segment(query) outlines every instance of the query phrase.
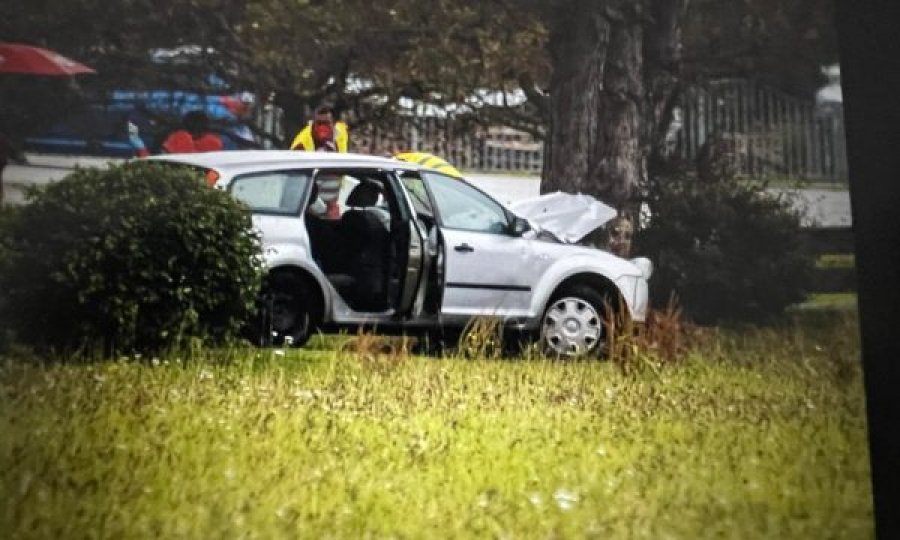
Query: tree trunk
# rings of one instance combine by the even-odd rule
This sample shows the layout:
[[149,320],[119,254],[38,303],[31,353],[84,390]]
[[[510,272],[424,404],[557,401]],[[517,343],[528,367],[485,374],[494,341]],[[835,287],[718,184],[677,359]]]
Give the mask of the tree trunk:
[[574,1],[563,7],[551,24],[548,48],[554,68],[549,90],[549,127],[545,145],[542,192],[563,191],[588,193],[621,210],[632,204],[643,174],[644,154],[641,142],[641,115],[643,107],[643,27],[636,1]]
[[688,0],[652,0],[650,7],[650,19],[645,26],[644,57],[644,77],[646,88],[643,137],[643,145],[648,164],[648,173],[651,177],[662,168],[667,160],[671,159],[666,150],[666,137],[673,118],[673,113],[681,90],[682,42],[681,30],[683,17],[687,8]]
[[561,4],[550,22],[548,48],[554,70],[550,81],[548,131],[545,143],[542,192],[559,190],[588,193],[628,214],[633,214],[638,207],[639,188],[647,179],[648,158],[661,159],[679,86],[681,62],[681,24],[688,0],[615,0],[589,1],[576,0]]
[[299,130],[303,128],[308,117],[308,107],[305,101],[295,94],[289,91],[281,91],[275,93],[275,105],[281,109],[283,114],[282,119],[282,126],[284,133],[284,140],[280,142],[279,149],[287,149],[297,134]]

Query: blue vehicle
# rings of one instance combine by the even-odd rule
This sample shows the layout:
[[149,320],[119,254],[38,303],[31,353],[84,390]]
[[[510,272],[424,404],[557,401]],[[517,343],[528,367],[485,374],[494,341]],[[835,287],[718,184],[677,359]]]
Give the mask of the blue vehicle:
[[69,116],[41,134],[24,140],[27,151],[55,154],[70,154],[125,158],[134,157],[134,150],[128,141],[128,122],[137,125],[144,143],[151,153],[158,153],[162,142],[169,133],[179,128],[181,117],[189,111],[202,110],[208,115],[212,129],[221,137],[225,149],[243,149],[260,147],[243,117],[252,96],[218,95],[207,95],[178,91],[115,91],[107,102],[90,106]]

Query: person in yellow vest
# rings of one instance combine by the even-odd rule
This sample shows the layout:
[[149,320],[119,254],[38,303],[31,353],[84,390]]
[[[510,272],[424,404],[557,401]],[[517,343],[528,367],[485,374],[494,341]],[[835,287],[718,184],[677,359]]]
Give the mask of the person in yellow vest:
[[322,106],[316,110],[314,119],[298,132],[290,146],[290,150],[317,151],[328,151],[345,153],[348,151],[349,135],[346,123],[334,120],[333,108],[326,106]]
[[[349,136],[346,124],[340,121],[335,122],[332,108],[328,106],[322,106],[317,109],[313,120],[306,125],[295,137],[290,147],[290,150],[339,152],[346,153],[348,149]],[[337,195],[343,183],[343,178],[334,178],[319,184],[321,198],[326,206],[326,216],[330,219],[339,219],[341,214],[337,201]]]

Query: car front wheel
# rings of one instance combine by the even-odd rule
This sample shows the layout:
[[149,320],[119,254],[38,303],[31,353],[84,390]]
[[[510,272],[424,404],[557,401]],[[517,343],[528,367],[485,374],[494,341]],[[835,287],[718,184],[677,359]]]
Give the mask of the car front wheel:
[[603,350],[606,337],[606,318],[608,301],[606,295],[590,287],[581,285],[569,288],[556,295],[548,304],[541,322],[541,342],[547,354],[560,357],[580,357],[597,353]]

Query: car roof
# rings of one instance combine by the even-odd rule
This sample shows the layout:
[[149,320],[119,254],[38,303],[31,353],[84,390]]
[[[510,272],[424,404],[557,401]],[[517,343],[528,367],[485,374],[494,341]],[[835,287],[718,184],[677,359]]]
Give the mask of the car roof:
[[280,167],[284,166],[303,167],[347,167],[405,169],[419,170],[425,168],[419,165],[391,158],[357,153],[314,152],[285,150],[228,150],[212,152],[173,154],[165,154],[143,158],[148,160],[176,162],[224,172],[230,169],[243,169],[261,167]]

